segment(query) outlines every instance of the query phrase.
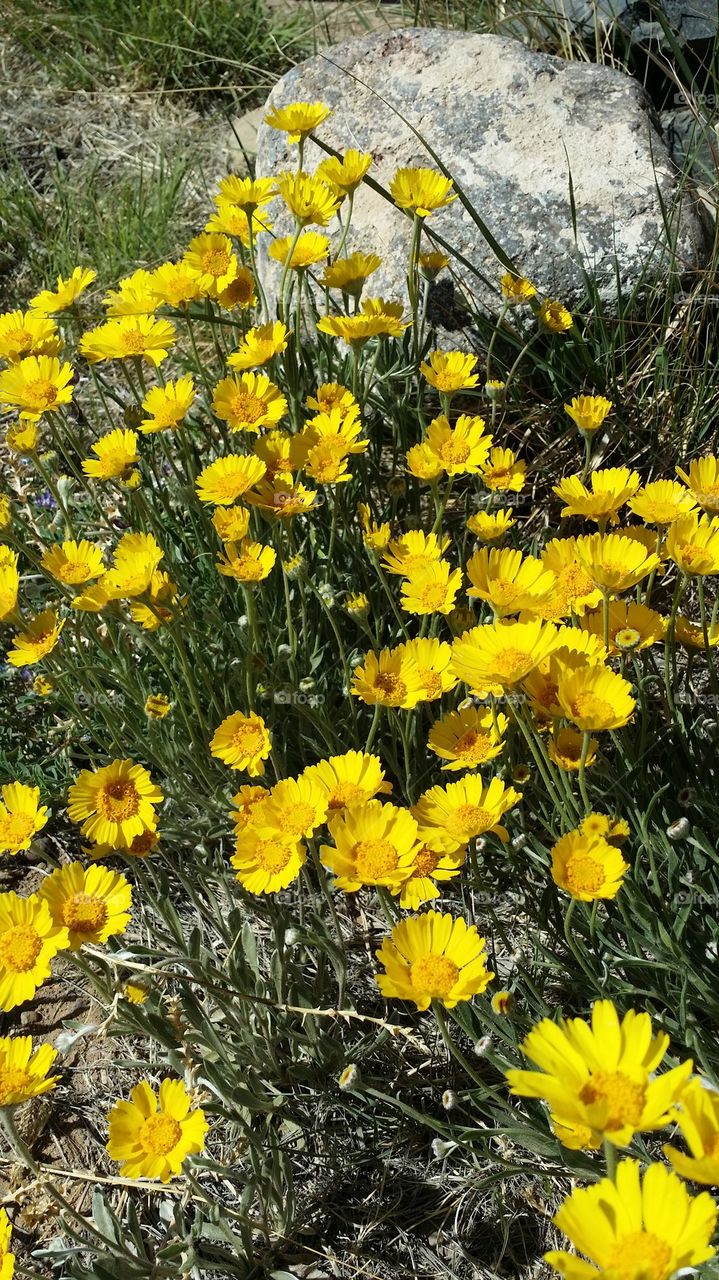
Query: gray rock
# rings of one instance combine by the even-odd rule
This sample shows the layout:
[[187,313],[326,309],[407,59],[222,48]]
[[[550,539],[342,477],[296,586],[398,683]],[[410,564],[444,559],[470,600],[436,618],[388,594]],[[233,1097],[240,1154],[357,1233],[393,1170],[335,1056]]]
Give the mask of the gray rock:
[[638,43],[653,40],[665,44],[664,29],[661,18],[679,44],[712,39],[717,36],[718,20],[716,0],[643,0],[544,0],[543,10],[554,20],[558,19],[583,32],[592,32],[596,26],[608,27],[615,21]]
[[[573,305],[585,294],[584,271],[593,275],[605,305],[611,309],[618,277],[625,296],[640,280],[666,272],[667,248],[662,207],[671,214],[680,260],[689,273],[707,260],[704,235],[684,183],[680,200],[677,172],[650,115],[642,88],[622,72],[540,54],[511,39],[430,29],[408,29],[349,41],[292,69],[271,92],[269,105],[320,99],[333,106],[333,115],[322,125],[318,135],[338,152],[353,147],[374,154],[371,175],[386,189],[398,166],[434,164],[420,140],[396,112],[402,113],[436,151],[518,270],[530,277],[541,291]],[[369,292],[391,298],[406,297],[405,277],[411,221],[378,193],[364,185],[358,190],[347,250],[377,251],[384,263],[370,281]],[[474,272],[458,262],[456,271],[479,306],[495,315],[500,305],[498,279],[504,269],[469,215],[458,200],[427,220],[427,228],[440,234],[473,265]],[[273,174],[296,165],[297,148],[287,146],[284,135],[261,125],[258,136],[257,173]],[[278,268],[264,257],[260,269],[271,296],[277,287]],[[312,171],[325,154],[311,141],[305,151],[305,167]],[[570,172],[576,207],[576,238],[571,220]],[[275,222],[279,234],[291,230],[281,211]],[[328,230],[335,243],[340,230],[335,223]],[[445,326],[452,329],[451,304]]]

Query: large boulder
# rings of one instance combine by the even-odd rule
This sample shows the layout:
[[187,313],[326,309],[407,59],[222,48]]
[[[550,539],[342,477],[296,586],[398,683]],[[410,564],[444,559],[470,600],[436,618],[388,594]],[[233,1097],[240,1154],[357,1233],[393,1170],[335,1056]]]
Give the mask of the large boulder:
[[[267,106],[322,99],[334,110],[317,135],[338,152],[353,147],[374,154],[371,176],[386,189],[398,166],[434,164],[412,124],[441,158],[516,267],[546,293],[574,305],[585,293],[585,271],[593,276],[606,306],[611,309],[619,281],[625,296],[639,281],[665,274],[668,256],[666,218],[671,218],[678,255],[687,274],[701,266],[707,257],[704,235],[694,205],[653,122],[641,87],[625,73],[536,53],[514,39],[414,28],[352,40],[294,67],[273,89]],[[377,192],[364,185],[358,190],[347,249],[379,252],[384,263],[370,281],[370,294],[406,298],[405,276],[411,221]],[[500,304],[498,280],[503,269],[474,221],[458,199],[427,222],[470,262],[478,275],[458,262],[456,269],[483,310],[496,315]],[[258,138],[257,173],[274,174],[296,165],[297,148],[288,146],[284,135],[262,124]],[[277,288],[278,267],[264,256],[260,270],[271,296]],[[304,166],[312,171],[325,154],[314,142],[307,143]],[[446,306],[442,317],[449,330],[463,322],[462,310]],[[280,212],[276,231],[287,234],[291,226]],[[576,211],[576,235],[571,206],[572,187]],[[328,228],[336,243],[340,226]]]

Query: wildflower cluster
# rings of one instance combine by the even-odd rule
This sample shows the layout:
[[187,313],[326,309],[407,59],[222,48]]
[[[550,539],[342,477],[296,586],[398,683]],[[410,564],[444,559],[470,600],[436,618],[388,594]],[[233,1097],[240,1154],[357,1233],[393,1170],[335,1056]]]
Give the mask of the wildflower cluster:
[[[612,999],[596,998],[590,1023],[556,1014],[564,1000],[614,995],[621,1006],[663,946],[667,974],[689,963],[664,926],[649,943],[637,933],[651,891],[659,905],[682,872],[654,823],[655,801],[636,802],[650,744],[687,692],[716,688],[717,605],[705,593],[719,569],[719,458],[678,459],[672,474],[645,477],[629,465],[603,465],[623,406],[596,391],[581,363],[592,327],[515,271],[497,272],[497,326],[488,349],[440,346],[428,305],[434,281],[451,267],[430,229],[459,194],[450,176],[432,168],[400,168],[386,193],[411,224],[406,299],[374,296],[379,255],[352,245],[352,204],[373,157],[352,150],[305,170],[306,142],[330,114],[324,103],[291,103],[266,117],[298,150],[298,165],[274,177],[225,177],[206,226],[177,260],[137,270],[97,300],[94,271],[81,267],[0,320],[0,396],[11,460],[0,505],[0,622],[7,659],[45,710],[49,739],[60,735],[65,787],[11,777],[1,789],[0,852],[23,858],[49,836],[34,891],[0,893],[0,1009],[26,1006],[60,965],[76,966],[112,1004],[108,1019],[157,1045],[169,1075],[136,1079],[108,1114],[107,1153],[127,1180],[225,1171],[223,1126],[237,1125],[254,1175],[284,1204],[283,1132],[274,1125],[283,1090],[312,1087],[305,1061],[314,1055],[348,1097],[362,1086],[353,1057],[317,1027],[324,1016],[364,1019],[394,1039],[426,1011],[464,1072],[463,1035],[482,1045],[497,1081],[474,1080],[497,1128],[558,1148],[535,1113],[518,1116],[517,1097],[543,1100],[554,1137],[595,1176],[604,1143],[608,1177],[572,1192],[554,1220],[589,1262],[557,1250],[546,1257],[562,1275],[661,1280],[711,1257],[716,1208],[707,1191],[692,1198],[681,1180],[719,1182],[719,1104],[688,1058],[662,1071],[670,1040],[643,1009],[620,1016]],[[547,409],[565,439],[566,474],[548,473],[524,428],[516,370],[534,342],[567,395]],[[13,1035],[0,1040],[0,1106],[12,1107],[57,1086],[56,1048]],[[615,1165],[615,1150],[672,1124],[687,1142],[639,1170],[645,1147]],[[264,1197],[250,1183],[242,1213],[248,1257]],[[693,1012],[682,1029],[716,1074],[717,1062]],[[511,945],[522,917],[535,954],[522,962]],[[477,1130],[463,1124],[450,1141],[471,1154]],[[522,1042],[520,1062],[516,1031],[541,1014]],[[654,1001],[672,1006],[669,977]],[[258,962],[255,930],[273,959]],[[303,959],[286,959],[300,937]]]

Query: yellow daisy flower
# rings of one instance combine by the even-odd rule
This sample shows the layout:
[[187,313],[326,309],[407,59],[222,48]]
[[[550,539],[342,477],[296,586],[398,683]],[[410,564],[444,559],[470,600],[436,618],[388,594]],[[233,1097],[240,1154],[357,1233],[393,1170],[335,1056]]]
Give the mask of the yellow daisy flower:
[[55,411],[72,400],[73,390],[73,371],[69,363],[62,363],[54,356],[39,355],[26,357],[0,373],[0,404],[19,410],[21,420],[36,421],[45,413]]
[[264,761],[269,757],[271,750],[271,739],[263,718],[253,712],[246,715],[238,711],[225,718],[215,732],[210,744],[211,754],[235,770],[245,770],[251,777],[260,776],[265,772]]
[[707,1087],[699,1077],[691,1079],[682,1092],[673,1117],[689,1149],[688,1155],[669,1145],[663,1147],[663,1152],[675,1171],[687,1180],[707,1185],[719,1186],[719,1092]]
[[344,340],[352,346],[360,346],[373,337],[390,337],[399,338],[412,321],[402,319],[402,305],[380,299],[365,299],[361,304],[360,311],[352,316],[325,316],[316,324],[319,331]]
[[43,290],[31,299],[29,305],[31,310],[45,316],[55,314],[74,305],[78,297],[96,279],[96,272],[90,268],[76,267],[68,278],[57,276],[57,285],[55,290]]
[[0,545],[0,621],[8,621],[14,618],[16,613],[20,580],[18,568],[18,553]]
[[454,640],[452,667],[458,678],[463,681],[479,696],[486,696],[486,691],[496,685],[500,690],[515,688],[556,646],[556,628],[537,619],[528,622],[502,621],[474,628]]
[[366,885],[382,885],[396,894],[410,875],[418,842],[417,822],[408,810],[373,799],[332,814],[327,821],[334,846],[324,844],[319,849],[322,862],[335,875],[337,887],[347,892],[354,892]]
[[477,356],[457,351],[446,351],[435,350],[430,354],[428,362],[424,360],[420,365],[420,370],[427,382],[442,394],[450,395],[459,391],[476,387],[480,376],[474,372],[477,362]]
[[278,388],[264,374],[251,372],[222,379],[214,389],[213,408],[218,417],[230,426],[231,431],[245,431],[259,434],[261,428],[274,426],[287,414],[287,401]]
[[496,447],[491,449],[487,461],[480,469],[480,473],[483,484],[490,490],[494,492],[519,491],[524,487],[526,476],[526,462],[518,459],[512,450]]
[[503,298],[511,305],[516,305],[524,303],[536,296],[537,291],[534,285],[525,277],[507,271],[500,279],[500,285]]
[[68,930],[70,951],[78,951],[84,943],[103,944],[112,936],[124,933],[129,923],[132,892],[130,884],[123,875],[95,864],[86,869],[80,862],[72,862],[56,870],[42,882],[37,898],[48,905],[54,924]]
[[439,1000],[447,1009],[484,992],[495,975],[486,969],[486,941],[479,936],[476,926],[434,910],[402,921],[394,927],[390,938],[386,939],[376,954],[385,971],[377,975],[376,980],[382,996],[413,1001],[419,1011],[428,1009],[432,1000]]
[[266,471],[265,464],[257,457],[232,454],[226,457],[220,457],[203,469],[196,481],[196,490],[201,501],[219,506],[230,506],[261,480]]
[[221,197],[240,207],[249,211],[255,210],[269,203],[276,197],[276,186],[274,177],[260,177],[240,176],[232,174],[224,177],[220,183],[220,193]]
[[322,124],[332,113],[331,108],[320,102],[295,102],[282,107],[273,106],[264,117],[265,124],[274,129],[287,133],[289,143],[298,143]]
[[389,541],[382,557],[382,565],[389,573],[404,577],[408,577],[431,567],[441,561],[443,555],[450,545],[448,536],[439,537],[435,532],[426,533],[421,530],[409,530],[398,538]]
[[559,301],[545,298],[540,307],[538,313],[538,319],[540,324],[551,332],[560,334],[566,332],[573,327],[573,317],[567,308]]
[[241,542],[247,535],[249,531],[250,513],[247,509],[238,505],[223,509],[218,507],[212,518],[212,523],[220,539],[225,543]]
[[[453,852],[449,852],[434,848],[430,837],[430,843],[421,843],[416,852],[412,865],[411,875],[404,883],[399,894],[399,905],[406,910],[415,910],[424,903],[434,900],[441,895],[436,882],[445,882],[458,876],[466,860],[467,850],[463,848]],[[421,840],[423,835],[420,830],[419,836]]]
[[154,831],[157,823],[155,806],[163,802],[163,793],[143,766],[128,759],[115,759],[108,765],[95,770],[82,770],[69,789],[68,798],[68,815],[71,821],[81,825],[81,834],[95,843],[108,844],[117,849],[128,849],[135,837],[148,830]]
[[277,180],[277,192],[300,226],[312,223],[325,227],[338,212],[340,201],[335,189],[321,179],[302,172],[287,172],[280,174]]
[[597,588],[609,595],[614,595],[629,590],[659,566],[659,557],[653,552],[649,552],[643,544],[637,540],[617,534],[589,534],[576,539],[575,547],[577,558]]
[[359,412],[359,406],[351,391],[344,384],[332,383],[327,383],[319,386],[314,396],[307,396],[305,403],[307,407],[321,413],[329,414],[334,409],[339,409],[343,416],[349,415],[354,411]]
[[414,615],[421,616],[438,613],[445,615],[452,611],[458,593],[462,585],[462,573],[460,569],[452,569],[448,562],[441,560],[429,566],[415,570],[403,581],[401,595],[401,607],[407,612]]
[[236,274],[230,282],[218,290],[217,297],[217,302],[222,309],[231,310],[237,307],[244,308],[254,307],[257,302],[254,278],[250,270],[242,266],[238,266]]
[[390,193],[396,206],[420,218],[428,217],[434,212],[448,205],[457,198],[457,193],[453,191],[453,181],[437,171],[424,167],[406,167],[397,170],[390,184]]
[[562,1019],[558,1024],[546,1017],[531,1031],[522,1044],[522,1051],[540,1070],[510,1070],[506,1073],[511,1092],[516,1096],[543,1098],[550,1106],[552,1122],[569,1129],[581,1128],[587,1132],[585,1146],[598,1147],[604,1138],[618,1146],[628,1146],[635,1133],[659,1129],[670,1123],[671,1109],[680,1096],[693,1067],[690,1060],[662,1074],[655,1074],[669,1046],[669,1037],[662,1032],[653,1037],[649,1014],[630,1010],[621,1021],[611,1000],[599,1000],[593,1005],[591,1025],[578,1018]]
[[36,895],[21,899],[15,892],[0,893],[0,1009],[7,1012],[33,998],[38,987],[50,976],[52,960],[57,952],[70,946],[68,930],[55,925],[46,903],[41,902]]
[[124,478],[139,460],[137,432],[127,429],[117,428],[103,436],[91,446],[92,451],[97,457],[84,459],[81,465],[86,475],[102,480]]
[[486,786],[479,775],[468,775],[457,781],[448,783],[446,787],[435,786],[426,791],[411,810],[424,834],[430,829],[444,849],[451,851],[488,832],[496,834],[503,843],[509,839],[508,834],[499,819],[522,799],[522,795],[495,777]]
[[151,534],[127,532],[120,540],[115,550],[112,567],[103,576],[98,585],[106,599],[116,599],[131,598],[145,593],[151,586],[154,573],[163,556],[163,552]]
[[626,1159],[619,1164],[613,1179],[605,1178],[590,1187],[574,1189],[552,1220],[589,1261],[565,1251],[551,1251],[544,1255],[547,1262],[567,1280],[598,1280],[602,1277],[615,1276],[627,1280],[669,1280],[677,1273],[693,1269],[716,1254],[711,1242],[716,1224],[717,1207],[707,1191],[692,1199],[678,1177],[661,1164],[650,1164],[641,1181],[639,1161]]
[[479,473],[487,460],[493,437],[484,433],[486,422],[479,416],[461,415],[452,427],[444,414],[433,420],[429,425],[424,443],[439,460],[445,473],[450,476],[473,474]]
[[379,794],[390,794],[393,786],[386,780],[380,759],[374,755],[355,750],[351,750],[342,755],[330,757],[306,768],[302,775],[322,787],[326,794],[327,810],[330,814],[353,805],[365,803]]
[[565,890],[572,898],[582,901],[591,901],[614,898],[621,887],[628,866],[615,846],[609,843],[600,836],[589,836],[577,831],[571,831],[562,837],[551,849],[552,867],[552,879],[559,888]]
[[466,522],[468,530],[482,541],[489,543],[500,540],[516,523],[511,508],[501,508],[495,511],[480,511],[471,516]]
[[149,719],[156,720],[162,720],[171,712],[173,704],[165,694],[149,694],[145,702],[144,710]]
[[688,472],[677,466],[675,470],[694,496],[697,502],[703,509],[711,514],[719,514],[719,458],[711,455],[699,459],[695,459],[690,463]]
[[601,524],[608,522],[618,524],[618,511],[639,489],[641,482],[638,473],[627,467],[617,467],[593,472],[591,476],[591,487],[585,486],[579,475],[564,478],[552,490],[565,504],[561,512],[562,516],[578,515]]
[[702,576],[719,574],[719,517],[698,516],[693,513],[678,518],[669,528],[666,544],[666,554],[684,574]]
[[142,406],[148,416],[141,421],[139,430],[144,434],[150,434],[178,427],[182,423],[194,401],[196,392],[192,378],[188,375],[174,380],[167,381],[164,386],[152,388],[145,396]]
[[148,1177],[165,1183],[179,1174],[187,1157],[203,1150],[208,1123],[201,1108],[192,1108],[190,1096],[181,1081],[166,1078],[161,1081],[157,1097],[148,1081],[141,1081],[132,1091],[130,1101],[118,1100],[108,1115],[109,1137],[106,1150],[112,1159],[120,1162],[122,1176],[134,1179]]
[[[584,744],[584,734],[570,727],[566,727],[558,730],[548,745],[548,754],[553,763],[566,772],[575,772],[579,771]],[[598,740],[590,737],[585,762],[585,768],[589,767],[595,762],[598,745]]]
[[100,548],[85,540],[78,542],[70,540],[53,546],[45,551],[41,559],[42,567],[57,580],[65,584],[74,585],[99,577],[104,572],[103,554]]
[[472,584],[467,593],[469,597],[482,599],[490,604],[496,617],[504,617],[527,609],[531,610],[548,596],[556,584],[554,574],[544,566],[541,560],[531,556],[523,556],[519,550],[481,548],[467,561],[467,573]]
[[[48,1044],[39,1045],[33,1052],[32,1036],[0,1037],[0,1108],[17,1105],[49,1092],[54,1088],[60,1077],[48,1075],[57,1056],[57,1050]],[[2,1256],[7,1246],[7,1238],[2,1230],[5,1225],[0,1218],[0,1278],[6,1280]]]
[[330,243],[328,237],[313,231],[305,231],[295,242],[295,237],[291,235],[273,240],[267,251],[271,258],[290,269],[301,271],[328,258]]
[[15,781],[1,787],[2,802],[0,806],[0,852],[15,854],[28,849],[36,833],[46,825],[48,820],[48,809],[40,804],[40,788]]
[[419,679],[423,690],[421,701],[434,701],[454,688],[458,680],[451,669],[452,655],[452,648],[449,643],[434,637],[419,637],[403,643],[394,650],[399,656],[416,664]]
[[0,315],[0,357],[12,365],[29,356],[57,356],[63,345],[62,339],[53,320],[38,313],[17,310]]
[[175,263],[169,262],[161,264],[152,274],[152,289],[159,306],[165,304],[179,309],[203,296],[203,290],[201,286],[201,274],[183,261]]
[[473,770],[493,759],[501,753],[504,747],[504,738],[508,725],[508,718],[500,712],[471,704],[452,712],[433,724],[426,745],[441,759],[448,762],[441,767],[443,771]]
[[407,469],[411,475],[427,483],[432,483],[447,472],[441,460],[426,442],[410,447],[406,454]]
[[241,582],[251,584],[265,579],[270,573],[276,562],[276,553],[274,548],[243,538],[240,543],[228,542],[225,547],[225,554],[216,561],[218,572],[224,576],[233,578]]
[[202,233],[191,241],[183,257],[183,263],[197,274],[199,287],[203,295],[214,299],[230,284],[237,274],[239,263],[233,251],[230,239],[225,235],[214,233]]
[[390,524],[385,522],[377,523],[372,519],[369,505],[360,502],[357,509],[364,544],[367,549],[377,553],[384,551],[389,545],[391,538]]
[[278,781],[267,795],[262,804],[251,811],[250,826],[264,833],[269,832],[286,840],[296,841],[304,837],[310,838],[326,819],[328,808],[327,792],[315,775],[306,770],[297,778],[289,778]]
[[316,505],[318,497],[317,492],[300,483],[296,483],[278,474],[272,481],[264,480],[245,494],[245,501],[257,507],[269,517],[277,519],[290,519],[296,516],[306,514]]
[[585,732],[605,731],[622,727],[627,724],[634,714],[636,703],[632,696],[630,683],[621,676],[599,663],[574,670],[570,668],[559,672],[557,695],[559,704],[565,717],[579,729]]
[[323,274],[320,278],[320,284],[329,289],[338,289],[354,297],[359,297],[367,280],[381,265],[382,259],[374,253],[367,254],[358,251],[345,258],[334,260],[330,265],[326,266]]
[[305,845],[301,842],[281,837],[277,832],[261,830],[251,825],[237,834],[235,851],[230,860],[236,872],[236,878],[248,892],[255,894],[275,893],[287,887],[298,878],[307,856]]
[[364,662],[355,669],[350,693],[369,705],[378,705],[397,708],[410,709],[423,699],[424,692],[415,661],[406,654],[395,650],[384,649],[378,655],[372,651],[366,654]]
[[349,149],[340,157],[328,157],[319,164],[316,171],[316,175],[346,195],[353,193],[362,181],[372,164],[372,157],[370,153],[362,153],[354,149]]
[[[642,650],[664,639],[667,624],[660,614],[644,605],[626,601],[614,600],[609,603],[609,652],[612,656]],[[604,614],[602,609],[586,612],[580,623],[582,629],[603,639],[604,635]]]
[[262,366],[287,349],[288,331],[282,322],[276,321],[251,328],[245,333],[236,351],[228,355],[227,364],[236,371],[241,372]]
[[250,228],[254,239],[263,234],[272,233],[273,224],[265,211],[249,213],[247,208],[220,195],[215,197],[216,208],[205,226],[205,232],[233,237],[246,247],[250,245]]
[[153,315],[159,304],[154,288],[154,274],[143,269],[138,269],[129,276],[120,280],[117,289],[108,291],[103,298],[103,304],[109,317],[114,318],[122,316]]
[[64,623],[52,610],[46,610],[32,618],[24,631],[14,636],[11,649],[7,652],[7,660],[12,666],[19,667],[34,665],[54,649],[59,640]]
[[150,315],[137,315],[110,320],[83,335],[77,347],[91,364],[117,359],[141,358],[146,362],[157,367],[164,361],[176,340],[176,331],[173,324],[165,319],[157,319]]
[[587,434],[595,432],[601,427],[613,406],[611,401],[602,396],[588,395],[580,395],[572,398],[570,404],[564,404],[564,410],[575,423],[579,430]]
[[434,281],[439,275],[449,264],[449,256],[440,251],[422,251],[418,257],[418,264],[420,272],[424,279]]

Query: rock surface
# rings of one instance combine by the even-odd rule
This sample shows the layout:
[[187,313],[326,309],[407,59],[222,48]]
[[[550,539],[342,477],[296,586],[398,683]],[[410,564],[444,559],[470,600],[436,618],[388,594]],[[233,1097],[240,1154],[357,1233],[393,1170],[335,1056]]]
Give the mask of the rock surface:
[[[272,90],[269,105],[321,99],[334,108],[318,135],[338,152],[353,147],[374,154],[370,175],[386,189],[398,166],[434,164],[420,140],[397,113],[405,117],[434,148],[513,263],[545,293],[573,304],[585,293],[584,270],[593,275],[605,303],[611,308],[618,276],[625,295],[645,274],[659,276],[666,268],[666,240],[661,209],[671,210],[681,260],[688,273],[707,257],[703,231],[686,190],[680,203],[675,169],[665,145],[652,122],[641,87],[624,73],[533,52],[517,41],[499,37],[414,28],[352,40],[294,67]],[[411,221],[370,187],[359,188],[347,249],[379,252],[384,264],[371,279],[368,293],[393,298],[406,297],[405,276]],[[500,306],[498,279],[503,269],[472,219],[458,200],[426,221],[428,227],[447,239],[474,266],[476,274],[459,264],[456,270],[481,308],[495,314]],[[261,125],[258,140],[257,173],[272,174],[296,165],[296,148],[287,146],[284,135]],[[276,288],[278,268],[265,258],[261,270],[270,293]],[[312,171],[325,154],[311,141],[305,151],[305,167]],[[576,207],[576,236],[572,225],[570,171]],[[278,235],[291,230],[280,214],[275,223]],[[340,231],[335,223],[328,230],[335,241]],[[445,327],[452,329],[451,305]]]

